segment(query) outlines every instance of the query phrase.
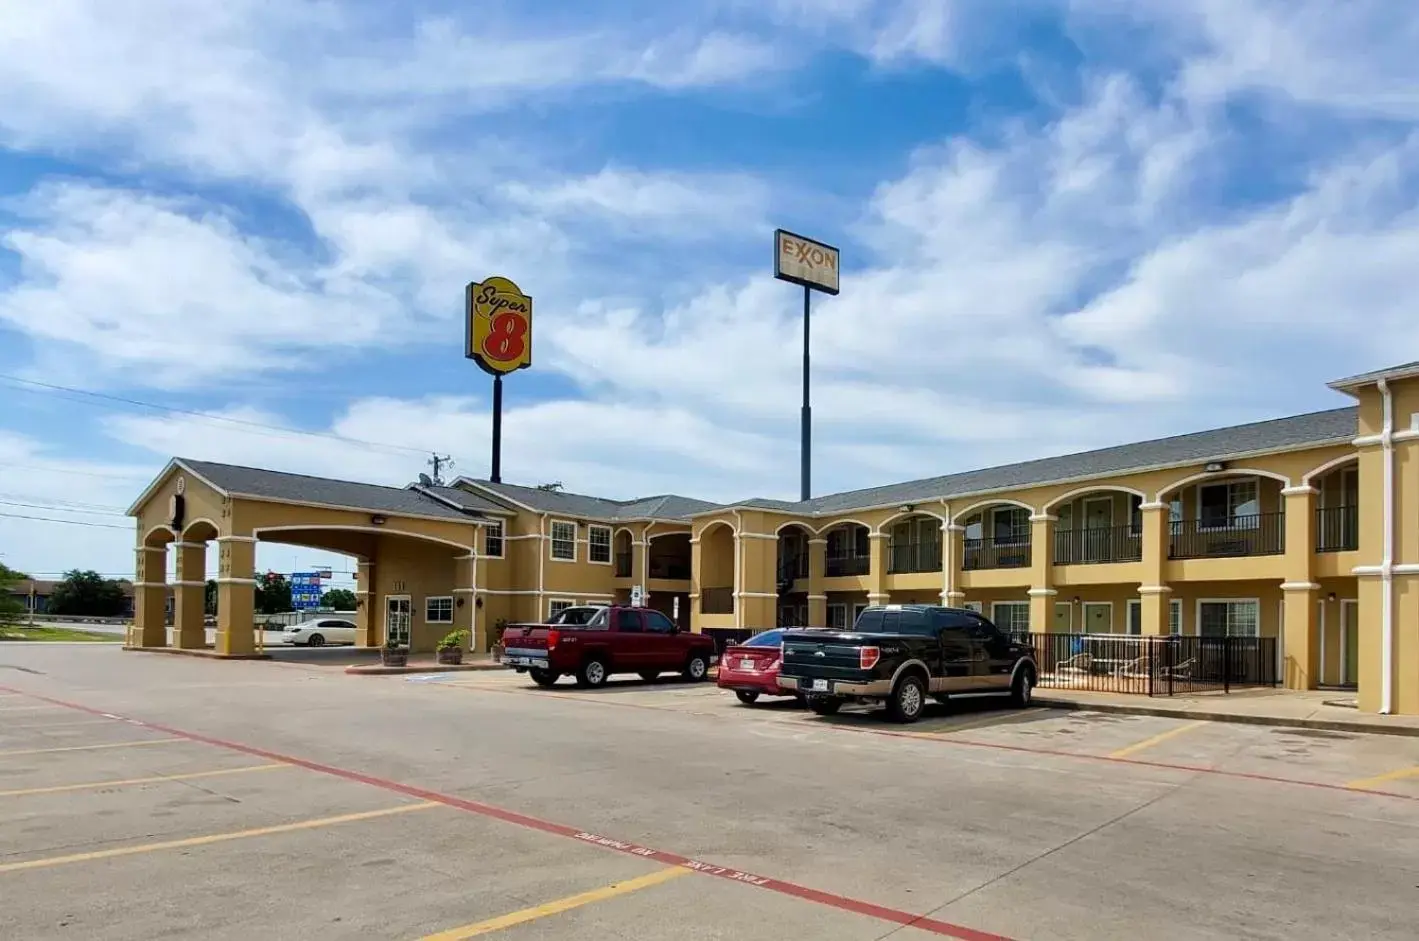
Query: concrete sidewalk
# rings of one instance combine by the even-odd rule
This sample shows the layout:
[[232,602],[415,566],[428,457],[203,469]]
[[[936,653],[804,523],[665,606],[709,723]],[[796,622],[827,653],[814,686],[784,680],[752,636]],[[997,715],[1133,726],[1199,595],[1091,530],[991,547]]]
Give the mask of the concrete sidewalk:
[[1034,694],[1034,704],[1053,708],[1170,717],[1199,720],[1419,737],[1419,716],[1388,716],[1362,712],[1354,707],[1354,694],[1341,691],[1296,691],[1267,689],[1154,697],[1040,688]]

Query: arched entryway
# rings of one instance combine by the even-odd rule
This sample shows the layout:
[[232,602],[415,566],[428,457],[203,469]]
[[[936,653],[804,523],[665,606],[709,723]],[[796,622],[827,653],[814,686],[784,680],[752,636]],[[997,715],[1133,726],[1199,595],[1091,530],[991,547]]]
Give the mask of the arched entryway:
[[854,521],[844,521],[824,531],[826,542],[825,577],[864,576],[870,573],[871,548],[870,529],[864,524]]
[[699,537],[700,555],[698,588],[700,613],[706,615],[731,615],[735,612],[736,566],[735,532],[729,524],[722,522],[713,522],[701,532]]
[[995,501],[968,508],[956,517],[956,523],[964,528],[962,543],[962,571],[993,569],[1028,568],[1031,564],[1033,550],[1030,518],[1033,512],[1030,506],[1011,501]]
[[785,524],[778,529],[776,563],[777,627],[796,627],[809,626],[810,541],[813,537],[811,530],[801,524]]
[[1053,565],[1071,565],[1139,561],[1142,557],[1142,512],[1143,494],[1137,491],[1115,487],[1101,487],[1075,491],[1064,495],[1044,508],[1044,512],[1056,517],[1052,550]]

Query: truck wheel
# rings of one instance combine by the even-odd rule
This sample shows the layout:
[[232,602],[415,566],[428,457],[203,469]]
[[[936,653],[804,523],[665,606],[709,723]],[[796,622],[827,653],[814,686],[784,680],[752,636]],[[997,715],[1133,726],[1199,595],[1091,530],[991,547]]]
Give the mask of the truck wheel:
[[1019,669],[1012,684],[1011,693],[1012,703],[1018,707],[1026,707],[1030,705],[1035,681],[1034,670],[1026,664]]
[[708,672],[708,662],[704,653],[695,653],[690,656],[684,670],[684,677],[693,682],[703,681],[706,677]]
[[547,670],[534,668],[529,671],[531,677],[536,684],[545,688],[551,688],[558,680],[561,675]]
[[578,674],[578,685],[589,688],[597,688],[602,686],[606,683],[608,676],[608,668],[605,662],[597,657],[592,657],[583,664]]
[[757,701],[760,695],[757,691],[747,690],[737,690],[736,695],[739,701],[746,705],[751,705]]
[[829,716],[837,714],[843,703],[841,699],[833,697],[809,697],[808,702],[809,708],[816,714],[822,716]]
[[917,674],[908,674],[899,681],[887,703],[888,717],[899,723],[914,723],[921,715],[925,705],[926,697],[926,686]]

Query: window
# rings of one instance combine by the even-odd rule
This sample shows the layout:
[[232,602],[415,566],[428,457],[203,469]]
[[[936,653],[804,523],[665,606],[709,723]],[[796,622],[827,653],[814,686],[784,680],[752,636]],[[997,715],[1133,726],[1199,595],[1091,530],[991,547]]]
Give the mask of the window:
[[551,525],[551,559],[562,561],[576,561],[576,524],[568,521],[553,521]]
[[425,622],[431,624],[453,623],[453,597],[427,597],[426,602],[426,609]]
[[844,630],[848,627],[847,620],[847,606],[843,604],[831,604],[827,606],[827,627],[839,630]]
[[983,537],[983,519],[982,515],[978,514],[969,518],[965,524],[964,539],[968,541],[980,541]]
[[1256,518],[1259,514],[1258,485],[1256,480],[1242,480],[1222,483],[1201,485],[1198,489],[1198,516],[1200,529],[1244,528],[1254,528],[1258,522]]
[[1174,600],[1170,602],[1169,621],[1169,633],[1175,635],[1180,635],[1182,632],[1181,626],[1182,616],[1182,604],[1181,600]]
[[588,557],[590,562],[601,564],[610,564],[612,560],[612,531],[610,527],[593,525],[588,528]]
[[490,558],[504,558],[504,524],[500,522],[491,522],[484,525],[484,556]]
[[620,632],[642,632],[642,627],[640,613],[634,610],[618,609],[616,613],[616,630]]
[[855,624],[865,610],[867,606],[866,604],[857,604],[853,606],[852,613],[852,623]]
[[991,615],[993,621],[1000,631],[1009,634],[1021,634],[1029,632],[1029,610],[1030,606],[1028,602],[997,602],[992,604]]
[[1239,600],[1200,601],[1198,609],[1199,621],[1199,635],[1206,637],[1217,637],[1230,636],[1253,637],[1259,636],[1259,604],[1256,599]]
[[675,632],[677,626],[664,614],[658,610],[648,609],[642,612],[645,620],[646,631],[653,633],[669,634]]
[[1029,512],[1019,507],[1002,507],[992,510],[992,530],[993,540],[996,545],[1020,545],[1028,542],[1030,535]]

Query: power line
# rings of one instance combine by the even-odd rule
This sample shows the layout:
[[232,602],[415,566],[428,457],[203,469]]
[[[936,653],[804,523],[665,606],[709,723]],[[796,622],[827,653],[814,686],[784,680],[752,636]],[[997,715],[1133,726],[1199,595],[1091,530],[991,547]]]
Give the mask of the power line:
[[36,465],[7,462],[0,462],[0,467],[7,467],[41,471],[53,473],[64,473],[82,476],[120,480],[128,480],[141,479],[149,475],[143,472],[136,472],[129,474],[120,474],[85,471],[50,465]]
[[125,513],[108,510],[87,510],[58,505],[29,503],[0,500],[0,505],[52,511],[58,511],[88,515],[110,516],[125,517]]
[[354,438],[330,432],[297,429],[266,423],[224,416],[202,411],[163,405],[102,393],[8,375],[0,373],[0,380],[17,385],[35,387],[21,390],[30,392],[71,393],[97,399],[193,417],[208,421],[221,422],[253,429],[270,434],[274,432],[279,436],[303,436],[316,437],[369,448],[409,453],[430,454],[430,449],[405,446]]
[[0,517],[54,523],[62,523],[97,528],[121,529],[130,532],[134,532],[134,526],[125,526],[87,521],[61,519],[0,512]]
[[114,511],[122,515],[126,515],[125,507],[118,505],[89,503],[52,498],[43,495],[0,493],[0,500],[33,501],[50,502],[67,508],[72,507],[99,510],[109,510]]

